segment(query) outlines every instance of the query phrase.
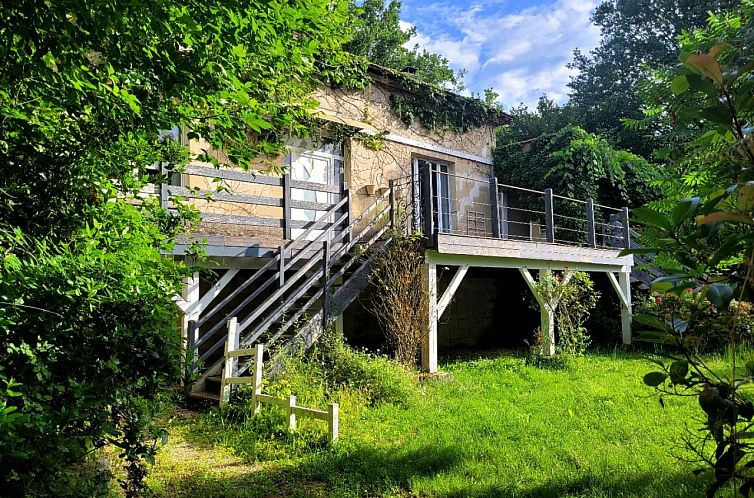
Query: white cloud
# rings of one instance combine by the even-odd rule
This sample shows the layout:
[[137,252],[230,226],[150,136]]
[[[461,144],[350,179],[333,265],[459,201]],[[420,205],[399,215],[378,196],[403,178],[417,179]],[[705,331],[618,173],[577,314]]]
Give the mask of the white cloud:
[[[565,66],[572,58],[572,52],[576,47],[588,52],[599,42],[599,32],[589,19],[598,0],[557,0],[512,12],[500,12],[506,4],[489,0],[462,9],[446,4],[435,3],[416,8],[412,11],[420,32],[409,44],[416,43],[430,51],[441,54],[449,59],[454,68],[468,70],[467,85],[476,92],[491,86],[500,94],[501,101],[508,107],[522,102],[532,107],[540,95],[547,93],[549,97],[563,103],[567,98],[567,84],[573,72]],[[403,23],[407,28],[414,25]]]

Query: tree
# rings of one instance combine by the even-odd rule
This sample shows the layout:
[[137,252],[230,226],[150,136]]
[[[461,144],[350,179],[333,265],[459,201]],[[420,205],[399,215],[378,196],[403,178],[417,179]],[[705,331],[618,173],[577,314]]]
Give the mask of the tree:
[[[0,12],[0,143],[5,162],[0,180],[0,442],[0,475],[8,495],[86,495],[90,492],[68,488],[60,472],[109,441],[121,448],[129,476],[123,484],[129,497],[142,493],[143,461],[154,454],[153,432],[149,426],[151,402],[160,387],[178,381],[181,345],[175,330],[176,309],[171,299],[189,268],[162,255],[171,250],[174,237],[197,219],[193,210],[177,201],[168,212],[155,200],[138,195],[147,183],[167,180],[149,166],[178,172],[188,159],[185,150],[172,140],[161,138],[160,132],[181,124],[189,137],[201,137],[235,164],[248,168],[255,156],[279,152],[289,134],[306,135],[317,127],[308,111],[315,105],[307,95],[322,81],[357,86],[365,81],[364,65],[341,48],[349,33],[347,1],[302,0],[298,2],[202,0],[146,2],[92,0],[30,1],[9,0]],[[221,167],[220,159],[206,153],[201,157]]]
[[[691,195],[661,208],[638,208],[633,213],[637,221],[654,230],[653,247],[644,249],[667,257],[675,262],[673,273],[652,283],[654,291],[674,294],[689,293],[713,305],[717,314],[711,321],[706,306],[699,306],[682,314],[667,316],[637,315],[636,321],[656,331],[645,334],[656,340],[669,340],[675,347],[665,361],[657,362],[660,370],[646,374],[645,383],[668,395],[696,396],[705,421],[701,430],[688,433],[687,444],[703,465],[712,470],[714,480],[708,491],[710,497],[729,483],[745,497],[754,492],[754,448],[750,443],[754,420],[754,406],[746,390],[754,381],[754,362],[739,359],[738,346],[751,335],[754,312],[752,304],[754,277],[754,146],[750,132],[754,111],[754,62],[750,48],[754,40],[754,4],[746,0],[736,11],[711,16],[707,27],[681,36],[681,63],[662,72],[669,88],[661,109],[677,137],[690,136],[670,149],[671,157],[696,171],[705,181],[687,183],[683,188]],[[691,340],[700,337],[721,337],[731,349],[729,370],[712,369],[695,353]]]
[[348,51],[365,57],[375,63],[399,71],[414,71],[417,78],[426,83],[458,89],[462,87],[462,74],[456,74],[450,66],[447,58],[429,52],[416,45],[412,48],[406,48],[407,43],[417,34],[415,26],[405,31],[400,26],[401,3],[397,0],[392,0],[388,3],[384,0],[366,0],[359,6],[352,4],[352,11],[355,18],[356,30],[352,40],[345,46]]
[[606,0],[597,7],[592,22],[601,29],[601,41],[599,46],[588,55],[576,50],[571,67],[579,71],[571,80],[571,104],[577,109],[580,125],[590,132],[598,133],[609,139],[614,145],[648,157],[655,147],[652,133],[643,133],[623,128],[621,118],[642,118],[641,106],[643,102],[636,92],[639,75],[648,75],[647,67],[658,67],[676,62],[679,52],[678,37],[686,30],[703,26],[710,12],[717,12],[738,5],[738,0]]

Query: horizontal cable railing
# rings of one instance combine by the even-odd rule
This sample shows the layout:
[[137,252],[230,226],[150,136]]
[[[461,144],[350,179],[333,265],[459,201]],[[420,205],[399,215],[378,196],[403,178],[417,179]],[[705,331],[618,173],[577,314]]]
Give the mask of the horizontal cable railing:
[[541,191],[499,183],[495,178],[477,178],[424,168],[419,174],[418,186],[414,185],[414,191],[421,191],[421,212],[417,217],[424,233],[451,234],[471,237],[494,238],[600,248],[626,248],[630,241],[627,210],[598,204],[591,199],[578,199],[553,193],[551,189]]

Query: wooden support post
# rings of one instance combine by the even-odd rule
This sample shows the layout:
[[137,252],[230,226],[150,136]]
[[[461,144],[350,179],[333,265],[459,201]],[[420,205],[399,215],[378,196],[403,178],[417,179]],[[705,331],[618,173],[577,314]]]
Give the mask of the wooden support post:
[[328,416],[328,432],[330,444],[336,442],[339,438],[339,407],[338,403],[332,403],[329,405]]
[[588,247],[595,248],[596,246],[595,221],[594,214],[594,206],[593,199],[589,198],[586,202],[586,219],[587,223],[586,227],[587,245]]
[[626,271],[620,271],[617,279],[613,273],[607,272],[608,278],[620,300],[621,306],[621,323],[623,344],[632,344],[632,305],[630,279],[630,272]]
[[395,181],[391,179],[389,182],[389,217],[390,227],[393,231],[395,228],[395,212],[396,208],[395,185]]
[[328,287],[327,283],[330,276],[329,272],[330,262],[330,242],[326,239],[323,243],[323,261],[321,285],[322,285],[322,326],[324,331],[327,327],[329,318],[329,312],[330,302]]
[[239,347],[239,336],[237,328],[237,317],[232,317],[227,322],[227,336],[225,344],[225,362],[221,380],[221,387],[220,406],[223,407],[229,402],[230,398],[232,385],[225,380],[236,376],[238,358],[234,356],[229,356],[229,352],[236,351]]
[[[558,304],[546,303],[537,291],[535,280],[529,272],[527,268],[519,268],[519,271],[536,299],[540,309],[540,328],[542,343],[542,347],[544,354],[551,356],[555,354],[554,310]],[[539,274],[540,281],[550,270],[540,269]]]
[[427,335],[422,343],[422,368],[425,373],[437,373],[437,351],[438,347],[437,336],[437,321],[438,323],[437,296],[436,265],[431,263],[425,263],[423,269],[424,273],[424,277],[429,295],[428,301],[429,311]]
[[545,223],[546,241],[550,243],[554,243],[555,239],[554,212],[553,193],[552,189],[544,189],[545,218]]
[[[555,347],[554,306],[548,306],[547,303],[541,302],[540,307],[541,330],[543,345],[543,350],[547,355],[552,356],[555,354]],[[539,272],[539,280],[541,280],[550,273],[550,270],[540,269]]]
[[490,194],[489,192],[490,199],[490,203],[492,231],[492,236],[495,238],[500,238],[501,234],[500,223],[500,216],[498,201],[498,183],[496,177],[491,177],[489,181]]
[[423,234],[427,242],[427,247],[432,248],[436,246],[435,241],[433,198],[431,171],[429,165],[425,165],[421,172],[422,182],[421,180],[422,189],[421,193],[423,228]]
[[623,249],[630,249],[630,236],[629,215],[629,211],[627,207],[623,207],[621,210],[622,237],[623,238],[622,245]]
[[253,368],[252,374],[253,380],[252,384],[253,388],[252,395],[252,408],[254,414],[258,414],[262,404],[258,401],[258,397],[262,392],[263,363],[264,347],[262,344],[256,344],[254,351],[252,368]]
[[[184,314],[182,322],[182,335],[187,341],[188,339],[189,320],[198,320],[199,317],[194,312],[200,300],[199,273],[195,272],[192,276],[185,279],[185,281],[182,293],[182,298],[186,305],[186,311]],[[192,341],[196,342],[199,337],[195,337]]]
[[501,207],[501,238],[508,241],[509,235],[509,217],[507,201],[507,194],[502,190],[499,194],[499,204]]
[[[292,231],[291,222],[292,218],[291,211],[291,184],[290,169],[288,169],[284,175],[282,180],[283,192],[283,238],[287,240],[292,239]],[[290,152],[287,161],[290,167]]]
[[292,395],[288,397],[286,409],[287,409],[288,423],[288,427],[291,432],[296,431],[296,416],[295,412],[296,402],[296,396]]

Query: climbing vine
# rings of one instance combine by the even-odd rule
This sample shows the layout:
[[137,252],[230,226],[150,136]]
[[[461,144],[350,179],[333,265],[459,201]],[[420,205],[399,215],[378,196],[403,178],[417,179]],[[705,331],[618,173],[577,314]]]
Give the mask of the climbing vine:
[[417,121],[430,131],[449,130],[456,132],[467,132],[490,123],[503,124],[503,114],[500,109],[474,97],[464,97],[450,92],[444,89],[421,82],[406,74],[391,72],[391,76],[405,92],[399,95],[394,93],[390,95],[390,105],[392,109],[405,125],[409,126]]

